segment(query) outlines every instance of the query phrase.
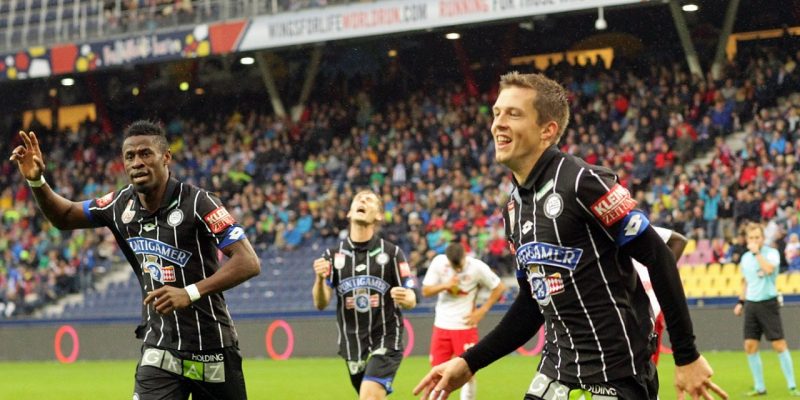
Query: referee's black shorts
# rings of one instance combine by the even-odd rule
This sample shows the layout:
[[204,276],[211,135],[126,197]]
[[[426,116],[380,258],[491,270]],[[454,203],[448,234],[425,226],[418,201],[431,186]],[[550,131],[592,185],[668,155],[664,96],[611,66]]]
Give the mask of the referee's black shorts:
[[207,351],[195,352],[178,351],[154,347],[146,344],[142,348],[142,355],[136,369],[133,400],[187,400],[191,394],[193,400],[247,400],[243,373],[241,353],[237,347],[229,347]]
[[772,341],[783,339],[784,337],[780,315],[780,306],[777,299],[772,299],[768,300],[756,302],[747,301],[744,306],[744,338],[749,339],[760,340],[763,334],[767,340]]

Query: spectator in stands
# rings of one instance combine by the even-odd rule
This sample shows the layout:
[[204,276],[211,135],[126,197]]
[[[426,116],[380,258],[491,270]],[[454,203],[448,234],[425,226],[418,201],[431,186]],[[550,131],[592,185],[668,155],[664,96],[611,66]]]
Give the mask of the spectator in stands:
[[800,236],[796,233],[791,233],[789,237],[785,250],[785,256],[788,263],[788,272],[800,272]]
[[767,394],[761,360],[758,350],[758,344],[763,334],[771,343],[778,356],[790,396],[800,397],[800,391],[796,386],[792,359],[785,339],[779,311],[780,307],[776,285],[776,279],[779,273],[780,263],[780,254],[776,249],[765,246],[763,228],[758,223],[749,223],[745,229],[748,252],[743,255],[739,264],[743,275],[742,291],[733,313],[739,317],[744,312],[745,317],[744,328],[744,347],[754,382],[753,390],[746,396],[761,396]]

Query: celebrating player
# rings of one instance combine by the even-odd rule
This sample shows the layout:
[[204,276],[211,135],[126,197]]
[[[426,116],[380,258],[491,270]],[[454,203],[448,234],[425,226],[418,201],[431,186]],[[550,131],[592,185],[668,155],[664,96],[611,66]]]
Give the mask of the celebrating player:
[[[172,158],[164,130],[159,126],[146,121],[136,121],[126,129],[122,150],[125,170],[132,184],[96,199],[78,202],[68,200],[54,192],[45,181],[45,164],[37,136],[33,133],[19,132],[24,144],[14,149],[11,158],[27,181],[44,216],[61,230],[106,226],[110,229],[140,282],[143,295],[142,323],[136,330],[137,337],[143,339],[142,356],[137,366],[133,398],[142,400],[153,399],[186,400],[191,395],[196,399],[247,399],[237,336],[222,292],[258,274],[260,270],[259,260],[243,230],[216,197],[207,191],[180,181],[170,174],[169,167]],[[218,249],[230,258],[222,266],[217,256]]]
[[371,190],[363,190],[355,195],[347,215],[350,221],[348,238],[333,248],[327,249],[321,258],[316,259],[313,264],[316,277],[312,291],[314,305],[320,310],[326,308],[335,290],[337,297],[337,319],[339,338],[339,353],[346,361],[352,384],[361,399],[382,399],[392,392],[392,383],[403,356],[403,320],[400,308],[410,309],[416,306],[416,296],[413,289],[414,281],[404,254],[399,247],[379,237],[376,233],[377,225],[383,219],[383,207],[380,198]]

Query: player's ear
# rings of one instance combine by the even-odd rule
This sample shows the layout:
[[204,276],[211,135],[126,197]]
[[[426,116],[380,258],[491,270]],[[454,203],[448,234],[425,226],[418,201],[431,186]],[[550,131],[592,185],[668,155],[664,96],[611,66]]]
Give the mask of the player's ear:
[[551,120],[544,125],[541,134],[541,140],[546,141],[551,144],[553,144],[558,134],[559,127],[557,122]]
[[166,166],[170,164],[172,158],[171,151],[167,149],[164,154],[164,165]]

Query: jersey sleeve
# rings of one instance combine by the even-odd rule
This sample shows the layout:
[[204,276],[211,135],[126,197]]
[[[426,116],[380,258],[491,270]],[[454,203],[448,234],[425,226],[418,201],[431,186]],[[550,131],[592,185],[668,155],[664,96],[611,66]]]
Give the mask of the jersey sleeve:
[[106,226],[110,226],[113,224],[114,216],[114,209],[119,196],[119,191],[110,192],[101,197],[81,202],[83,212],[87,219],[96,227]]
[[631,196],[629,191],[617,182],[616,176],[608,170],[585,168],[579,173],[575,188],[577,199],[591,218],[595,220],[608,234],[618,246],[622,246],[641,235],[650,224],[648,219],[643,211],[636,209],[637,202]]
[[397,266],[400,286],[410,289],[416,289],[417,284],[416,280],[411,272],[410,266],[407,260],[403,251],[398,247],[396,247],[395,258],[395,265]]
[[661,227],[653,226],[653,227],[658,234],[661,239],[666,243],[667,243],[672,235],[673,231],[669,229]]
[[446,256],[438,255],[433,258],[424,278],[423,277],[422,286],[433,286],[441,283],[441,273],[443,265],[442,266],[443,261],[446,261]]
[[[338,282],[334,269],[334,258],[332,255],[331,249],[326,249],[321,256],[322,258],[326,260],[329,264],[328,277],[324,280],[329,287],[334,288]],[[341,261],[343,266],[344,261],[343,257]]]
[[215,242],[218,249],[222,249],[234,243],[245,239],[246,237],[244,229],[227,210],[223,205],[219,198],[201,189],[197,196],[195,203],[195,217],[199,219],[200,223],[204,228],[199,230],[200,234],[212,238]]
[[501,280],[499,276],[493,272],[487,264],[480,260],[475,259],[474,261],[478,267],[478,281],[481,286],[493,290],[500,284]]

